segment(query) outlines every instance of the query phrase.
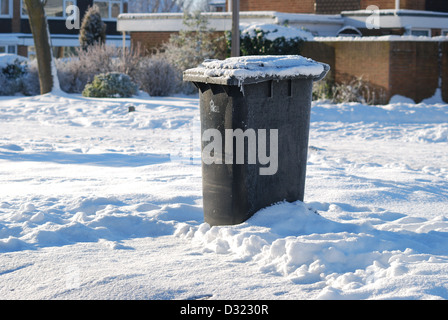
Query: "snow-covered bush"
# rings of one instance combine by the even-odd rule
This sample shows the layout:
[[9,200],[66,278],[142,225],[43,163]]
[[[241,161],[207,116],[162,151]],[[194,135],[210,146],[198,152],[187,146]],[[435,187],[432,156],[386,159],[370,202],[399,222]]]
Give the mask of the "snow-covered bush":
[[5,74],[1,73],[0,74],[0,95],[4,96],[15,95],[16,93],[21,91],[21,88],[19,79],[14,79],[8,78]]
[[360,76],[359,78],[355,78],[348,82],[344,83],[336,83],[333,88],[333,97],[332,101],[337,103],[354,102],[358,102],[366,104],[370,104],[373,103],[373,98],[371,89],[367,82],[365,82]]
[[121,73],[115,72],[110,72],[108,73],[102,73],[95,76],[92,83],[88,83],[82,93],[83,96],[88,97],[102,97],[115,98],[130,97],[137,93],[137,85],[132,82],[129,76]]
[[28,71],[27,59],[13,54],[0,54],[0,95],[14,95],[17,93],[23,93],[24,78]]
[[155,56],[157,57],[148,57],[142,60],[139,66],[139,70],[136,78],[141,89],[152,96],[166,96],[171,94],[176,88],[178,80],[175,68],[164,58]]
[[90,46],[96,44],[104,44],[106,37],[106,24],[102,21],[100,13],[98,8],[95,4],[87,10],[85,14],[81,25],[79,38],[81,46],[84,50]]
[[[240,49],[241,55],[281,55],[300,54],[301,46],[304,41],[313,39],[313,35],[309,32],[305,30],[297,28],[271,24],[250,24],[241,26],[244,26],[240,33]],[[227,33],[227,39],[229,48],[230,48],[231,38],[231,34]]]

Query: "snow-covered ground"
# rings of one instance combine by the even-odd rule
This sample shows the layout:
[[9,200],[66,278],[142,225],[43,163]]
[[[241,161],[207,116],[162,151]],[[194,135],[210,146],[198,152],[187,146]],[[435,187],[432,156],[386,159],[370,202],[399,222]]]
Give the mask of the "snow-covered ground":
[[[351,103],[337,105],[323,102],[313,102],[305,202],[280,203],[262,210],[242,225],[211,228],[203,222],[200,166],[197,135],[199,110],[197,96],[179,96],[163,98],[140,96],[130,99],[97,99],[65,94],[49,94],[35,97],[0,97],[0,298],[5,299],[448,299],[448,104],[414,104],[398,99],[386,106],[373,106]],[[184,159],[179,151],[187,155],[193,140],[193,160]],[[130,105],[135,106],[136,112],[127,112]]]

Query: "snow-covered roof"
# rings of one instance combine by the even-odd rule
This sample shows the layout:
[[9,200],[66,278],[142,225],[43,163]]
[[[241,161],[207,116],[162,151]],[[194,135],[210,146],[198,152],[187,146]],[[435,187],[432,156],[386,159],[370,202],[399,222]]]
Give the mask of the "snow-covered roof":
[[324,42],[349,41],[365,42],[374,41],[408,41],[431,42],[441,42],[448,41],[448,36],[442,36],[432,37],[424,36],[402,35],[404,36],[396,35],[389,35],[385,36],[373,36],[355,37],[349,36],[327,37],[314,37],[314,41]]
[[[380,15],[406,16],[425,17],[448,17],[448,12],[440,12],[432,11],[420,10],[398,9],[400,10],[392,9],[381,9],[379,10],[375,10],[375,13],[378,13]],[[372,10],[353,10],[351,11],[342,11],[341,14],[343,16],[368,16],[372,15]]]
[[[344,11],[340,14],[333,15],[315,14],[289,13],[284,13],[273,11],[244,11],[240,12],[240,23],[275,24],[281,26],[286,25],[298,28],[305,28],[311,32],[314,36],[337,36],[338,32],[344,27],[350,27],[362,29],[367,27],[367,20],[373,13],[378,14],[378,23],[381,28],[431,29],[437,29],[448,30],[448,13],[412,10],[378,10],[376,13],[371,10],[357,10],[355,11]],[[145,31],[157,32],[172,31],[178,31],[186,28],[183,22],[183,13],[127,13],[119,15],[117,23],[117,30],[130,32]],[[232,20],[232,12],[208,12],[203,14],[208,20],[209,27],[217,31],[226,31],[231,30]]]
[[233,57],[223,60],[211,59],[205,60],[200,66],[184,71],[184,81],[203,82],[208,83],[228,85],[238,85],[250,83],[254,83],[274,79],[311,78],[314,80],[319,80],[325,76],[329,69],[328,65],[314,61],[314,60],[297,55],[273,56],[253,56]]
[[[339,15],[325,15],[305,14],[283,13],[272,11],[242,11],[240,14],[240,23],[264,23],[282,25],[287,24],[291,26],[304,27],[322,35],[332,35],[343,26],[344,19]],[[183,13],[127,13],[125,14],[120,14],[117,21],[117,31],[124,31],[133,32],[142,31],[178,31],[186,28],[183,22]],[[231,30],[232,20],[232,12],[205,12],[201,14],[208,19],[209,26],[217,31],[222,31]],[[319,32],[322,28],[326,29],[323,33]]]
[[414,29],[423,28],[432,29],[434,28],[448,30],[448,13],[416,10],[378,10],[374,11],[370,10],[357,10],[355,11],[345,11],[341,12],[341,16],[344,20],[344,25],[351,25],[358,28],[366,28],[366,23],[370,20],[376,21],[376,24],[381,28],[399,28]]

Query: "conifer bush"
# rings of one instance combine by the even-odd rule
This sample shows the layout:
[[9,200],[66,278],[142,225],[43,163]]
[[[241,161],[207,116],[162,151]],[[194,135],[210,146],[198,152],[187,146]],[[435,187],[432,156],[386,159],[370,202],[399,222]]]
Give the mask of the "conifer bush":
[[124,74],[116,72],[111,72],[107,73],[102,73],[95,76],[92,82],[87,84],[83,90],[82,95],[86,97],[109,98],[117,98],[130,97],[136,94],[138,88],[136,84],[131,81],[130,77]]
[[87,10],[82,22],[80,30],[80,35],[79,37],[81,48],[85,50],[90,46],[96,44],[104,44],[106,39],[106,24],[102,21],[100,13],[98,7],[94,5]]

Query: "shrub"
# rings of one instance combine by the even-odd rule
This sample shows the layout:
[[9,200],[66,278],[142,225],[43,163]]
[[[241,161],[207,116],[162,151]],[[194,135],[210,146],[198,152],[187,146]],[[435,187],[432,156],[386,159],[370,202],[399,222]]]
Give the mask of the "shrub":
[[97,6],[93,6],[88,9],[85,14],[81,25],[79,38],[82,49],[86,50],[88,46],[96,44],[104,44],[106,37],[106,24],[102,21],[100,13]]
[[364,104],[385,103],[386,96],[383,89],[375,88],[361,77],[356,77],[349,81],[341,83],[334,83],[332,80],[326,79],[313,83],[313,100],[328,100],[334,103],[359,102]]
[[66,92],[71,93],[81,93],[85,87],[87,83],[92,82],[95,76],[101,73],[116,72],[120,72],[118,71],[114,61],[118,55],[117,48],[99,44],[89,46],[85,51],[81,48],[76,48],[76,53],[68,58],[60,59],[56,60],[56,65],[61,89]]
[[[272,24],[252,24],[243,29],[240,33],[240,53],[242,56],[251,55],[295,55],[300,54],[302,44],[305,41],[313,38],[312,34],[305,30],[296,28]],[[227,33],[228,48],[231,49],[231,33]]]
[[24,77],[28,73],[27,59],[11,54],[2,54],[0,60],[0,95],[14,95],[17,93],[23,93]]
[[130,97],[137,93],[137,87],[131,80],[127,75],[121,73],[115,72],[108,73],[104,73],[96,75],[91,83],[87,84],[85,88],[82,93],[83,96],[88,97],[104,97],[115,98]]
[[15,95],[17,93],[21,91],[21,83],[19,79],[14,79],[8,78],[5,74],[1,73],[0,74],[0,95],[5,96]]
[[323,80],[314,82],[313,81],[312,96],[313,100],[332,100],[333,98],[333,93],[334,85],[333,81],[326,79]]
[[355,78],[350,81],[346,83],[336,83],[333,88],[333,102],[337,103],[350,102],[358,102],[368,104],[373,104],[373,99],[370,86],[360,77],[359,78]]
[[175,69],[164,57],[155,57],[143,59],[140,63],[138,73],[136,77],[141,89],[152,96],[166,96],[172,93],[175,89],[178,81],[176,71]]

